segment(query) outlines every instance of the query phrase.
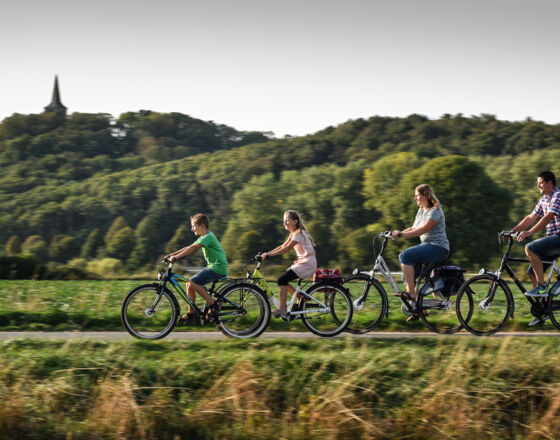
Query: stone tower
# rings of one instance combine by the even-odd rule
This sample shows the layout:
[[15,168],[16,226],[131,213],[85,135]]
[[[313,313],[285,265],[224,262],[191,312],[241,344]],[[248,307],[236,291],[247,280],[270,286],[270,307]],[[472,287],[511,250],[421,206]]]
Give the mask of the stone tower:
[[55,79],[54,86],[51,103],[47,106],[43,108],[45,112],[59,112],[66,116],[67,107],[64,106],[61,101],[60,98],[58,82],[58,77],[59,76],[55,75]]

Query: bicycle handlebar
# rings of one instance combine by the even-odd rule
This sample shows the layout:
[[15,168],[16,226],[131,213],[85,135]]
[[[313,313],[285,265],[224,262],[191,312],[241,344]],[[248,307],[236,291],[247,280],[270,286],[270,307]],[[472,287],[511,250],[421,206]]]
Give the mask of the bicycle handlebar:
[[380,237],[394,239],[394,237],[392,235],[392,231],[383,231],[383,232],[376,234]]
[[501,239],[507,237],[514,239],[518,237],[519,236],[519,232],[517,231],[502,231],[498,233],[498,238]]

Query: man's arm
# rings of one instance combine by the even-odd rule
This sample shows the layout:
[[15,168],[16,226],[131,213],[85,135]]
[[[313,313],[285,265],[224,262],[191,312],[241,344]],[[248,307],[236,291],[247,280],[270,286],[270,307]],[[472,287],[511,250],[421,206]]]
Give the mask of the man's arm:
[[534,223],[539,217],[538,215],[533,212],[532,213],[528,215],[517,225],[513,228],[512,227],[512,231],[517,232],[522,231],[526,229]]
[[[520,233],[517,239],[520,242],[532,235],[536,233],[545,228],[550,221],[557,215],[553,212],[549,212],[543,216],[532,228],[527,231],[524,231]],[[536,213],[535,216],[536,218]]]

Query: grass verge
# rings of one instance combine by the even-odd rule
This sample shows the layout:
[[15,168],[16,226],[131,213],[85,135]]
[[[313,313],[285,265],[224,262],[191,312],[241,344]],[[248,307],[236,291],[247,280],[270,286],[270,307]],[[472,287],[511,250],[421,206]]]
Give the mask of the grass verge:
[[239,341],[235,340],[189,343],[179,341],[143,342],[103,342],[12,340],[3,342],[0,347],[0,438],[85,439],[188,439],[340,439],[473,439],[551,439],[560,437],[560,372],[557,341],[551,338],[515,339],[442,338],[407,340],[275,340]]

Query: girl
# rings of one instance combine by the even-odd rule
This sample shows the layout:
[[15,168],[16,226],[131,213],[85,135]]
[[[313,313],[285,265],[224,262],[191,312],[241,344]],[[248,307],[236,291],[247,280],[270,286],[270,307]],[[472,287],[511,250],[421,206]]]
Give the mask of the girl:
[[283,220],[284,228],[291,233],[283,244],[268,252],[261,254],[263,261],[268,257],[284,254],[294,248],[298,259],[278,278],[277,283],[279,287],[280,309],[272,314],[276,317],[281,317],[287,319],[286,307],[287,291],[293,292],[294,288],[288,283],[299,278],[305,279],[310,277],[315,273],[317,266],[313,240],[306,230],[304,225],[298,212],[289,210],[284,213]]
[[[406,284],[406,292],[411,299],[416,301],[415,280],[419,275],[423,263],[442,261],[448,257],[450,248],[445,229],[445,217],[441,206],[431,187],[425,183],[415,189],[415,200],[419,207],[413,226],[402,231],[396,230],[392,231],[393,238],[402,237],[408,238],[420,236],[421,244],[407,249],[399,255],[399,259]],[[408,318],[409,322],[419,317],[415,315]]]

